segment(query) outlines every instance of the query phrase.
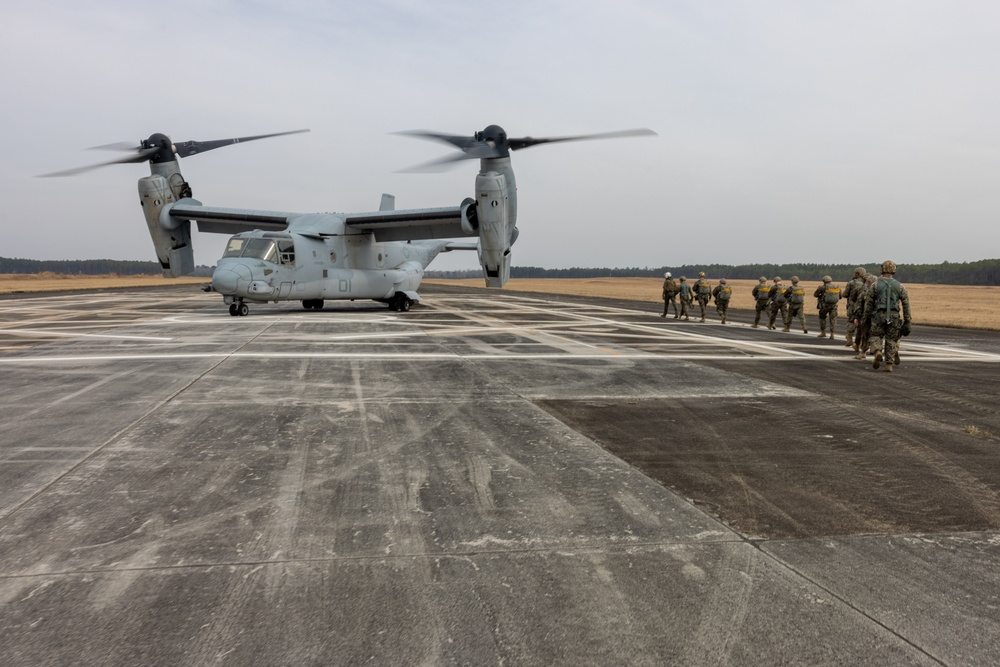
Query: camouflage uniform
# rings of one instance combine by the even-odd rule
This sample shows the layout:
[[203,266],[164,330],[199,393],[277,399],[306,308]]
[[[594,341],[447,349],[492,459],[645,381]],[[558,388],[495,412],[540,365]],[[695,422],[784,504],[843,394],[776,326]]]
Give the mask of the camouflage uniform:
[[766,283],[766,277],[759,277],[759,284],[752,289],[752,294],[755,300],[755,318],[752,327],[757,328],[760,320],[762,311],[764,311],[769,302],[770,288]]
[[784,322],[784,327],[783,331],[789,332],[791,323],[794,318],[798,317],[804,333],[808,333],[804,317],[805,288],[799,285],[799,280],[797,276],[791,278],[791,285],[785,291],[786,296],[788,303],[788,310]]
[[834,338],[835,332],[836,319],[838,314],[838,303],[841,297],[841,292],[839,285],[833,284],[831,276],[823,276],[823,284],[816,289],[814,296],[818,299],[817,306],[819,310],[819,319],[821,332],[818,337],[825,337],[826,323],[827,318],[829,318],[830,326],[830,339]]
[[680,316],[683,316],[685,320],[689,320],[689,308],[692,304],[692,290],[690,285],[686,281],[686,277],[682,276],[680,279],[679,292],[681,309],[680,312]]
[[679,318],[679,312],[677,296],[679,288],[676,282],[668,271],[665,275],[662,292],[664,303],[664,307],[662,317],[666,317],[668,313],[668,308],[672,303],[675,314],[674,318]]
[[719,284],[715,287],[712,293],[716,307],[717,312],[721,319],[721,324],[727,324],[727,314],[732,291],[728,284],[725,278],[719,280]]
[[867,273],[856,313],[856,321],[854,347],[858,352],[856,359],[861,360],[865,359],[869,344],[871,324],[871,314],[865,315],[864,311],[865,301],[869,292],[877,280],[877,276]]
[[865,302],[864,316],[871,316],[871,350],[874,354],[873,368],[878,369],[884,357],[886,364],[886,371],[891,373],[894,363],[898,364],[898,340],[905,330],[907,334],[912,320],[908,295],[904,287],[894,277],[896,266],[893,262],[887,261],[882,264],[882,274],[867,295]]
[[785,288],[781,283],[780,277],[774,277],[769,296],[769,318],[768,329],[775,329],[775,322],[779,311],[781,315],[782,323],[787,319],[787,298],[785,292]]
[[866,270],[862,267],[857,267],[854,272],[853,278],[844,289],[842,296],[846,304],[847,329],[845,346],[849,347],[853,346],[856,352],[858,348],[855,342],[856,325],[855,321],[859,319],[860,311],[863,306]]
[[699,272],[699,278],[692,287],[695,298],[699,304],[701,316],[701,322],[705,322],[707,305],[712,296],[712,287],[709,281],[706,280],[704,272]]

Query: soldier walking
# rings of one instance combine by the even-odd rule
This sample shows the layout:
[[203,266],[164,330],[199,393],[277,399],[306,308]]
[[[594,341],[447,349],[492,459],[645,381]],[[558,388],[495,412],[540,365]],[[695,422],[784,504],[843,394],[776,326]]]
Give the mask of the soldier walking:
[[788,303],[788,308],[786,317],[784,321],[784,332],[789,332],[791,323],[793,319],[798,318],[802,327],[803,333],[808,333],[804,317],[805,288],[800,285],[798,276],[792,276],[791,280],[791,284],[786,290],[786,296]]
[[769,302],[770,288],[767,284],[767,278],[761,275],[758,285],[754,286],[752,290],[752,295],[755,301],[755,317],[752,328],[757,328],[763,311],[767,308]]
[[831,339],[835,338],[835,326],[838,313],[838,305],[841,295],[841,291],[839,285],[833,284],[831,276],[823,276],[823,284],[816,289],[814,296],[818,299],[817,304],[819,311],[819,319],[821,332],[818,337],[825,337],[826,322],[829,317]]
[[776,328],[775,323],[778,313],[781,313],[782,324],[787,318],[787,297],[785,292],[785,288],[782,284],[780,277],[775,277],[770,290],[769,299],[769,318],[768,329],[774,330]]
[[664,307],[662,317],[666,317],[668,313],[668,308],[672,303],[674,311],[674,319],[678,318],[680,312],[678,307],[677,296],[679,289],[677,282],[671,276],[670,272],[664,273],[664,280],[662,292],[664,303]]
[[878,369],[884,358],[886,362],[886,372],[892,372],[894,364],[899,365],[898,344],[900,336],[909,334],[912,320],[908,295],[901,283],[895,279],[896,266],[894,262],[887,260],[881,264],[881,276],[867,294],[863,316],[871,315],[871,350],[874,354],[873,368]]
[[698,303],[700,308],[701,318],[701,322],[706,322],[706,308],[712,295],[712,288],[711,284],[705,277],[705,272],[699,272],[699,278],[693,286],[694,296]]
[[856,313],[855,326],[855,333],[854,348],[858,350],[858,354],[854,358],[860,360],[865,360],[869,344],[871,324],[871,313],[865,314],[865,301],[869,292],[877,280],[877,276],[873,274],[867,274],[865,277],[865,282]]
[[716,307],[717,312],[721,319],[721,324],[727,324],[727,314],[732,291],[725,278],[719,280],[719,284],[714,289],[712,294]]
[[680,314],[685,320],[689,320],[689,310],[692,305],[692,291],[691,287],[687,282],[685,276],[680,276],[679,293],[681,309]]
[[854,271],[852,280],[847,284],[841,297],[845,300],[847,322],[845,347],[853,347],[856,352],[859,348],[855,341],[857,322],[864,304],[864,297],[866,269],[859,266]]

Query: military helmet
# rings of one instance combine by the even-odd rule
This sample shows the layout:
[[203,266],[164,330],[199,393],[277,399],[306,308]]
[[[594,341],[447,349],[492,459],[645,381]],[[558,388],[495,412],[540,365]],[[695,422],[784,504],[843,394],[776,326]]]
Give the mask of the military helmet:
[[705,277],[705,273],[703,272],[699,272],[698,276],[701,278]]
[[671,273],[670,272],[666,272],[664,275],[665,278],[669,278],[671,277]]
[[686,281],[686,277],[685,276],[681,276],[680,279],[681,282]]
[[767,282],[767,278],[764,276],[760,276],[759,278],[759,282],[763,283]]
[[881,265],[881,269],[882,273],[886,273],[893,274],[896,272],[896,264],[889,260],[885,260]]
[[799,280],[798,276],[792,276],[790,280],[791,280],[792,283],[798,283],[799,281]]
[[723,278],[719,280],[720,285],[721,284],[726,284],[726,282],[727,282],[725,278]]
[[858,266],[854,271],[854,278],[861,278],[865,276],[867,272],[864,267]]
[[773,280],[775,281],[773,282],[780,282],[781,280],[780,276],[776,276]]
[[822,279],[824,283],[827,283],[832,282],[832,277],[828,275],[824,275]]

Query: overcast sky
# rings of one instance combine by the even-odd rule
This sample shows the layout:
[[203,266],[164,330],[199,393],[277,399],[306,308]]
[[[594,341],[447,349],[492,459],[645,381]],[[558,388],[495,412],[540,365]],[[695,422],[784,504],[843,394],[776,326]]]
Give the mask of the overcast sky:
[[[920,0],[777,1],[759,0],[508,0],[503,3],[327,0],[153,2],[5,0],[0,5],[0,209],[3,225],[0,256],[40,259],[156,259],[136,194],[136,179],[149,173],[146,165],[116,165],[69,178],[39,178],[35,175],[113,159],[117,154],[83,149],[164,132],[175,141],[208,140],[307,128],[312,132],[235,146],[181,160],[181,169],[205,205],[292,211],[364,211],[377,209],[382,192],[396,194],[397,208],[453,206],[472,194],[478,163],[469,161],[446,173],[412,174],[400,170],[448,154],[447,146],[391,133],[414,128],[468,135],[494,122],[514,137],[570,135],[646,127],[660,136],[540,146],[513,153],[520,198],[513,265],[551,268],[773,262],[957,262],[1000,257],[1000,38],[1000,3]],[[222,252],[226,236],[195,234],[196,262],[211,265]],[[451,253],[432,264],[435,269],[478,268],[474,253]]]

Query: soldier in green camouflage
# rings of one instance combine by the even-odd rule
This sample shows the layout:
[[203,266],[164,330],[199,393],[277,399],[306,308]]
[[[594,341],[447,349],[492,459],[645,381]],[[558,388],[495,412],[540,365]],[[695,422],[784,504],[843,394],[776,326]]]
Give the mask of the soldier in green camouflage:
[[716,307],[717,312],[721,319],[721,324],[726,324],[729,304],[731,297],[732,288],[727,285],[727,282],[724,278],[719,280],[719,284],[714,288],[712,294]]
[[693,292],[690,285],[687,282],[685,276],[680,276],[679,293],[681,308],[680,314],[685,320],[689,320],[689,310],[692,305]]
[[859,346],[855,343],[856,323],[860,315],[860,309],[863,308],[864,300],[866,268],[858,266],[854,271],[853,278],[845,287],[842,296],[846,304],[847,329],[845,347],[853,347],[856,352]]
[[864,306],[867,295],[877,280],[876,274],[866,274],[862,293],[856,314],[855,325],[855,333],[854,348],[858,350],[858,354],[854,358],[860,360],[865,360],[867,351],[869,346],[871,323],[871,314],[865,315],[864,310]]
[[793,275],[791,279],[791,285],[785,291],[788,304],[788,308],[784,323],[784,332],[790,332],[790,326],[793,319],[798,318],[802,327],[803,333],[808,333],[804,317],[805,289],[799,283],[799,278]]
[[759,284],[753,287],[752,294],[755,301],[755,317],[752,328],[757,328],[763,311],[767,308],[769,302],[770,288],[767,284],[767,278],[762,275],[759,279]]
[[813,295],[817,298],[817,307],[819,310],[819,319],[821,332],[818,337],[826,337],[826,331],[827,319],[829,319],[830,333],[831,340],[835,337],[835,328],[838,311],[838,304],[841,297],[841,291],[839,285],[833,284],[831,276],[824,276],[822,285],[817,288]]
[[705,272],[699,272],[699,278],[692,287],[694,293],[694,297],[699,304],[701,316],[701,322],[706,322],[706,308],[712,296],[712,288],[711,284],[705,277]]
[[661,317],[666,317],[668,313],[668,307],[673,304],[674,314],[674,319],[679,318],[679,312],[677,296],[679,291],[678,283],[672,277],[670,272],[664,273],[664,281],[662,291],[662,295],[664,302],[664,308]]
[[898,343],[900,336],[909,335],[912,319],[908,295],[904,287],[895,278],[896,266],[894,262],[887,260],[880,265],[882,274],[866,297],[863,317],[871,316],[871,350],[874,354],[873,368],[878,369],[884,358],[886,362],[886,372],[892,372],[894,364],[898,366]]
[[785,288],[782,284],[780,277],[775,277],[770,290],[769,299],[769,318],[768,329],[774,330],[776,328],[775,323],[778,314],[781,314],[782,324],[787,318],[787,297],[785,292]]

